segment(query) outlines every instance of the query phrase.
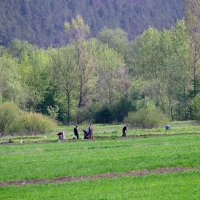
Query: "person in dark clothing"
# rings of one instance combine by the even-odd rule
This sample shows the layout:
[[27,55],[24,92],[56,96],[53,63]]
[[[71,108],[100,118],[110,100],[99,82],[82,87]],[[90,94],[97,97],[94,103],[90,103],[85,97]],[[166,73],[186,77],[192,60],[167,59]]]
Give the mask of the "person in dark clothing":
[[171,128],[169,124],[168,123],[165,127],[165,130],[170,130]]
[[88,133],[90,136],[90,138],[93,138],[93,130],[91,124],[88,129]]
[[77,138],[78,140],[79,138],[78,130],[78,126],[77,124],[74,128],[74,133],[75,137],[73,139]]
[[126,137],[127,129],[127,125],[125,125],[122,129],[122,136],[125,137]]
[[84,139],[93,139],[93,130],[91,124],[88,129],[89,130],[83,130],[84,134]]
[[89,139],[89,136],[88,131],[84,130],[83,131],[84,135],[84,139]]

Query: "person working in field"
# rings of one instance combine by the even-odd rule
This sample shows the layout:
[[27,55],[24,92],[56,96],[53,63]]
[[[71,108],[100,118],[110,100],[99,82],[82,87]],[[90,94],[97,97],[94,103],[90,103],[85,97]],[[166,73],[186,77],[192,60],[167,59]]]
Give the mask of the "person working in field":
[[61,132],[57,133],[59,140],[65,140],[65,137],[64,132]]
[[84,139],[93,139],[93,130],[91,124],[86,132],[86,130],[83,130],[84,134]]
[[76,136],[72,139],[76,139],[74,138],[79,139],[78,129],[78,125],[77,124],[74,128],[74,136]]
[[126,137],[127,131],[127,125],[125,124],[122,129],[122,137]]
[[84,130],[83,131],[84,135],[84,139],[90,139],[90,137],[88,131]]
[[91,140],[93,137],[93,129],[91,124],[88,129],[88,133],[89,133]]
[[171,128],[171,127],[168,123],[165,127],[165,130],[170,130]]

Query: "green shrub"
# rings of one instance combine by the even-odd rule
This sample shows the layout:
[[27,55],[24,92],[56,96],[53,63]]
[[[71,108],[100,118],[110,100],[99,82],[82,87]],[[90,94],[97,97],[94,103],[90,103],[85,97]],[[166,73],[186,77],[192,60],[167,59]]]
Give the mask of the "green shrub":
[[[88,124],[96,122],[95,121],[95,116],[96,114],[99,110],[100,106],[97,104],[94,103],[88,106],[89,107],[84,107],[80,109],[79,110],[79,121],[80,123],[84,123]],[[74,123],[75,123],[75,122],[77,118],[77,117],[77,116],[73,118],[75,119],[72,119]]]
[[126,122],[132,127],[149,128],[159,127],[164,125],[168,120],[167,118],[161,110],[157,108],[152,104],[147,104],[147,105],[136,112],[131,112],[129,113],[127,119],[126,117]]
[[27,112],[23,112],[21,115],[21,126],[23,131],[27,134],[42,134],[53,129],[56,125],[56,123],[54,121],[47,117],[39,113]]
[[15,135],[28,134],[41,134],[46,132],[52,129],[56,126],[56,123],[52,120],[45,116],[41,114],[37,113],[22,112],[14,103],[10,102],[7,102],[0,105],[0,136],[7,135],[7,134],[12,135],[17,134]]
[[95,117],[95,122],[98,123],[106,123],[104,124],[108,123],[112,123],[112,117],[113,119],[112,112],[112,111],[109,105],[105,105],[103,106],[96,112]]
[[137,110],[136,109],[136,108],[134,104],[130,101],[130,100],[123,98],[122,99],[112,106],[112,115],[115,122],[123,122],[126,117],[127,117],[129,112]]
[[130,101],[124,98],[121,99],[110,107],[108,104],[105,104],[101,106],[95,106],[93,117],[95,123],[100,123],[107,124],[115,122],[117,123],[119,122],[123,122],[125,117],[129,116],[128,115],[128,112],[136,110],[135,105]]
[[6,135],[4,134],[10,133],[17,132],[19,128],[20,115],[20,111],[16,105],[11,102],[7,102],[0,105],[0,131],[1,135]]

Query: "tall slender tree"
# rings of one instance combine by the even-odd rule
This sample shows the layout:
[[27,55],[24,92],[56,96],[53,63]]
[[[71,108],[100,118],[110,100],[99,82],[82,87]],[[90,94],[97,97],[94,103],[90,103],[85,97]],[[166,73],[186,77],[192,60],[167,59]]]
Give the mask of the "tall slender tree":
[[78,123],[81,119],[80,118],[80,113],[81,107],[84,107],[87,103],[88,99],[87,97],[90,92],[90,87],[89,87],[91,79],[92,79],[95,71],[93,59],[90,53],[90,44],[91,43],[86,40],[88,38],[90,31],[89,26],[84,22],[83,18],[79,15],[77,17],[72,19],[71,23],[67,22],[66,21],[64,25],[66,30],[71,36],[72,43],[75,45],[76,55],[76,64],[78,68],[78,79],[79,77],[78,84],[78,94],[79,92],[78,99],[78,114],[77,119]]
[[78,76],[78,71],[75,60],[75,54],[73,45],[68,45],[68,47],[66,48],[57,49],[53,49],[51,53],[52,72],[52,76],[56,83],[55,83],[59,89],[60,91],[61,96],[67,101],[67,123],[69,124],[71,119],[72,103],[73,99],[74,100],[73,96],[74,96],[78,81],[77,74]]

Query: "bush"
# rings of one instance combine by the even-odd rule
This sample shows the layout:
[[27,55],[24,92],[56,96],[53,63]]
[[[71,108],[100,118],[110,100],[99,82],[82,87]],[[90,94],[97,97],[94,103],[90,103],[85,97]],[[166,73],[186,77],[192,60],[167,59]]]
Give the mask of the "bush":
[[41,134],[46,132],[50,130],[56,126],[56,123],[52,120],[45,116],[41,114],[37,113],[22,112],[14,103],[10,102],[7,102],[0,105],[0,136],[2,136],[8,134],[12,135],[17,134]]
[[101,107],[97,112],[95,116],[95,122],[98,123],[112,123],[112,117],[113,119],[112,112],[109,106],[104,105],[104,106]]
[[124,98],[123,97],[120,101],[115,104],[112,108],[112,113],[114,121],[119,122],[123,122],[125,118],[126,117],[127,117],[129,112],[134,111],[136,110],[135,105],[130,101]]
[[164,126],[164,125],[168,120],[167,118],[161,110],[155,107],[155,105],[151,104],[147,104],[147,105],[136,112],[131,112],[129,113],[127,119],[126,117],[126,122],[132,127],[148,128],[152,128],[157,127]]
[[5,135],[6,133],[10,133],[18,131],[19,127],[20,115],[20,111],[15,104],[14,104],[10,102],[5,102],[7,103],[3,103],[0,107],[0,135]]
[[123,122],[125,117],[127,117],[129,112],[132,111],[136,110],[134,105],[133,105],[131,101],[128,100],[124,98],[117,102],[111,107],[108,105],[96,106],[95,112],[93,115],[94,121],[97,123],[108,123],[119,122]]
[[91,104],[90,106],[82,108],[79,111],[79,119],[80,121],[78,122],[90,123],[94,123],[95,119],[95,116],[99,109],[99,105],[95,104]]
[[54,121],[47,117],[39,113],[27,112],[23,112],[21,115],[21,125],[23,132],[27,133],[28,134],[42,134],[53,129],[56,125],[56,123]]

